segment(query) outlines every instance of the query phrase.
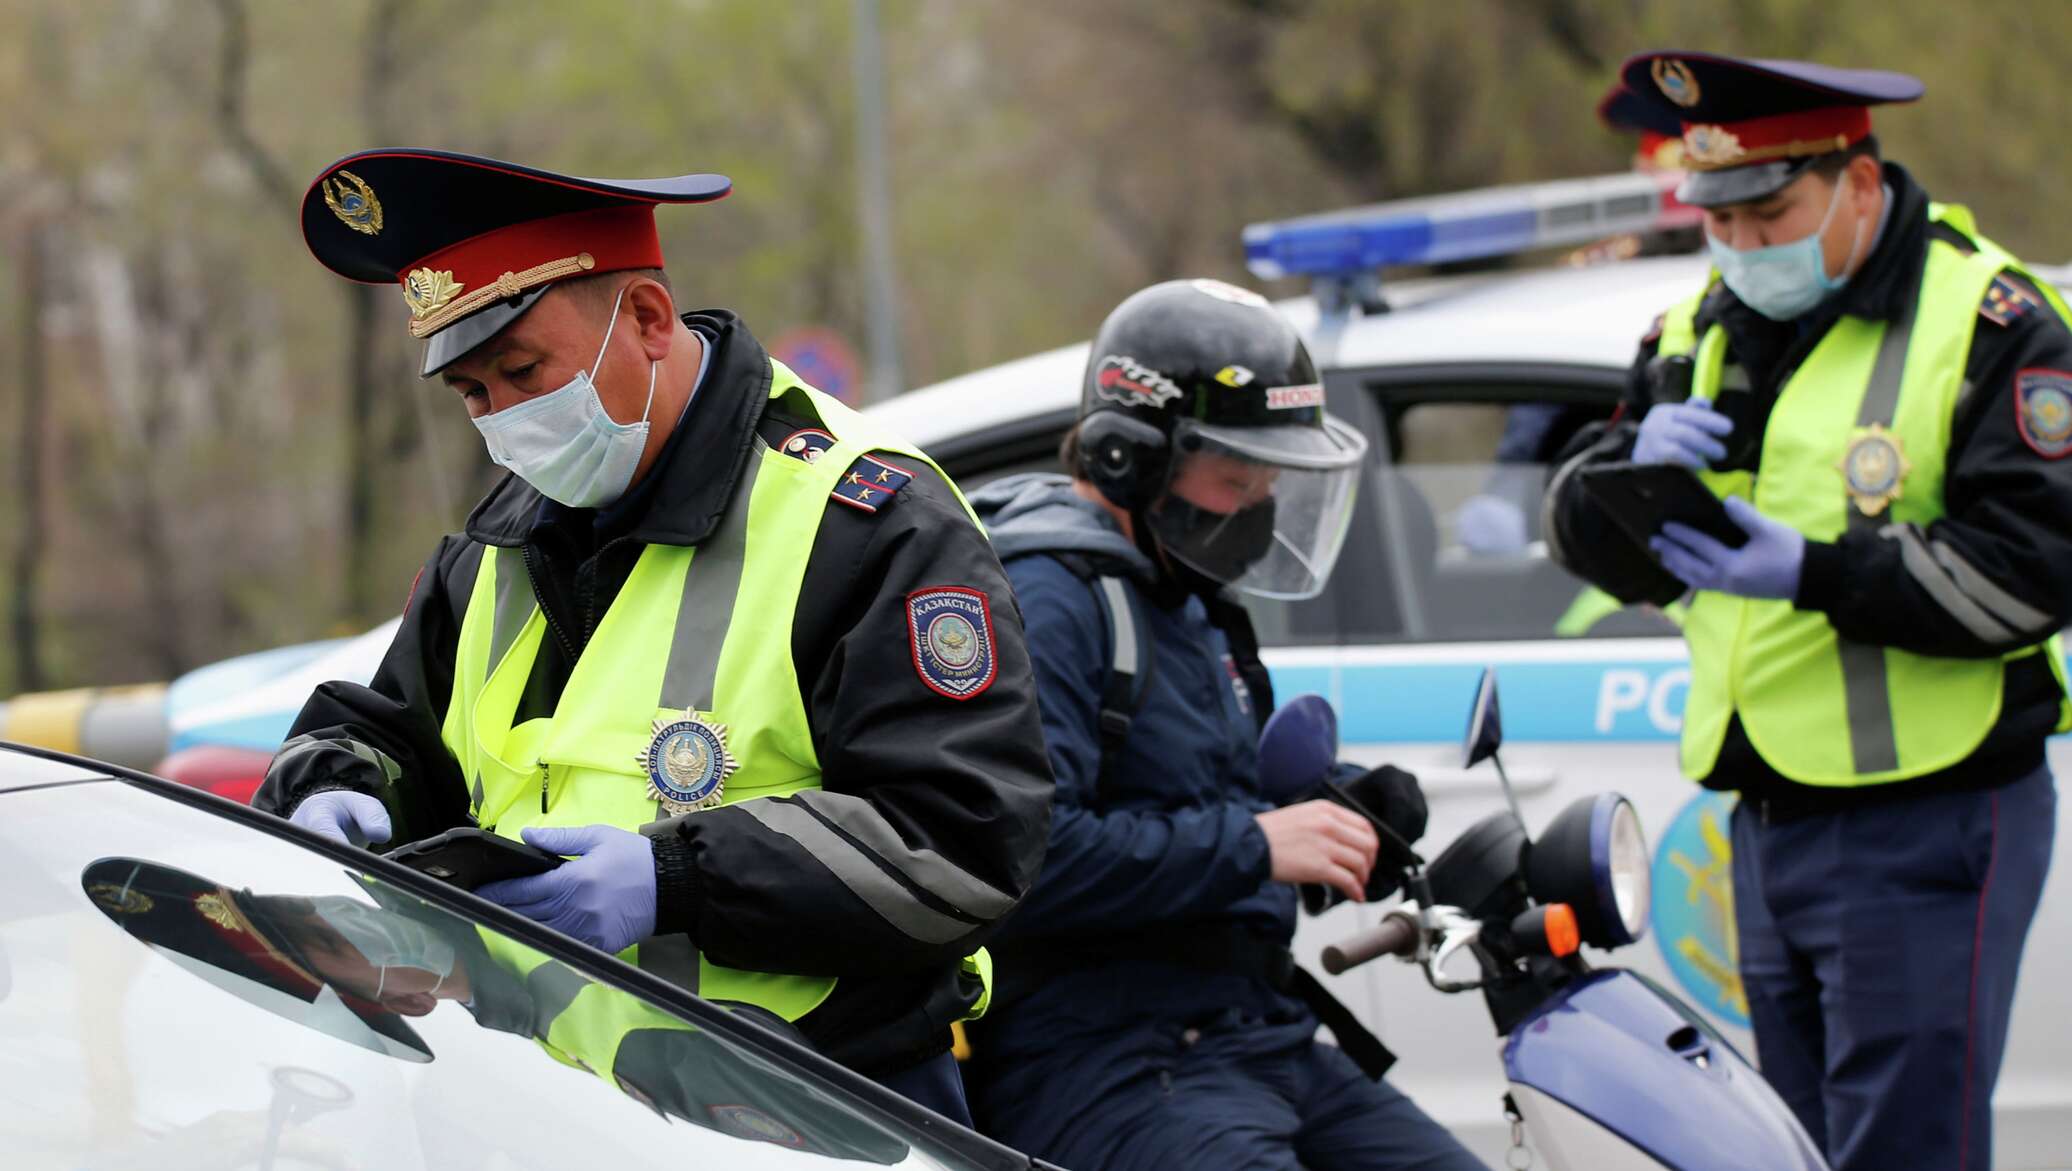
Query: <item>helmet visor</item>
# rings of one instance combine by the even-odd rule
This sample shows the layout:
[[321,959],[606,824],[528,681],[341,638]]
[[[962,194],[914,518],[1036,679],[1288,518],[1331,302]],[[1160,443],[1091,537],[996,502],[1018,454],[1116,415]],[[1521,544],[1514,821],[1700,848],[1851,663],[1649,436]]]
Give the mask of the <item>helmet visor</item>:
[[1182,421],[1174,431],[1176,458],[1167,489],[1147,518],[1164,551],[1197,573],[1247,593],[1269,598],[1302,599],[1320,594],[1342,548],[1351,519],[1361,463],[1368,445],[1352,426],[1326,414],[1322,426],[1229,427]]

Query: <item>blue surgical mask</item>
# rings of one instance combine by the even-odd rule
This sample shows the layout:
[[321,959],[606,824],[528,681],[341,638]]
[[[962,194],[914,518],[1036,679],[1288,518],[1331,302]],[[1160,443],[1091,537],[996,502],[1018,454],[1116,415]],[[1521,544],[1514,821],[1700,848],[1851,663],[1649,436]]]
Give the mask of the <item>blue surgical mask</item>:
[[620,424],[609,416],[594,385],[594,375],[607,348],[624,289],[612,308],[611,322],[592,368],[558,389],[521,404],[473,419],[493,461],[513,472],[547,497],[571,508],[597,508],[624,495],[646,446],[658,363],[651,363],[647,404],[638,423]]
[[1735,249],[1705,232],[1712,262],[1728,287],[1742,302],[1765,317],[1779,322],[1797,319],[1846,284],[1862,241],[1863,225],[1859,221],[1849,257],[1843,267],[1843,275],[1831,278],[1826,272],[1822,240],[1838,206],[1844,183],[1838,182],[1820,226],[1808,236],[1795,242],[1745,250]]

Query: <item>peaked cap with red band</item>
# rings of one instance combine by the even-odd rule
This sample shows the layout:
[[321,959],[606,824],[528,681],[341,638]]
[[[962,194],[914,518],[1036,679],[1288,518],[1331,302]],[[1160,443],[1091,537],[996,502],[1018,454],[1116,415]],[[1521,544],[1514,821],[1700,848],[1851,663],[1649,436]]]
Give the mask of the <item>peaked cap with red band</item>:
[[[203,967],[189,970],[242,996],[240,981],[250,981],[310,1005],[328,988],[349,1013],[380,1038],[375,1047],[405,1060],[431,1061],[431,1051],[420,1035],[392,1010],[332,984],[310,968],[307,959],[287,940],[295,931],[275,918],[275,909],[285,912],[310,905],[310,899],[255,895],[250,890],[234,890],[189,872],[142,860],[113,857],[96,860],[82,874],[82,886],[97,907],[128,934],[153,948],[183,956]],[[213,978],[211,972],[236,978],[226,983]]]
[[1676,194],[1679,201],[1698,206],[1718,206],[1765,198],[1786,186],[1814,160],[1855,145],[1871,134],[1869,106],[1916,101],[1925,90],[1919,79],[1895,72],[1835,68],[1811,63],[1780,60],[1744,60],[1701,52],[1649,52],[1629,58],[1619,72],[1622,85],[1647,102],[1653,117],[1674,117],[1682,128],[1683,166],[1689,173]]
[[1613,132],[1638,135],[1635,156],[1635,168],[1644,171],[1673,171],[1682,169],[1682,132],[1680,120],[1653,102],[1630,90],[1621,82],[1615,82],[1598,103],[1597,112],[1600,121]]
[[563,175],[486,158],[430,150],[389,148],[358,152],[325,167],[306,194],[300,209],[304,238],[314,257],[340,276],[363,283],[398,283],[410,314],[411,336],[429,339],[421,375],[429,377],[521,317],[553,281],[600,272],[661,267],[663,260],[652,212],[657,203],[705,203],[728,195],[732,183],[724,175],[696,174],[649,180],[592,179]]

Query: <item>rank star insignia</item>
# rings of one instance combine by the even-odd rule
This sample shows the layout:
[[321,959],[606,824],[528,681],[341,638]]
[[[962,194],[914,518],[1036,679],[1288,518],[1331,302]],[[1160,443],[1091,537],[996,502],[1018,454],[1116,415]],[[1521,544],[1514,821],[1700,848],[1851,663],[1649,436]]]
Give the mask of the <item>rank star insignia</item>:
[[636,757],[649,778],[648,795],[673,816],[715,807],[722,803],[725,779],[739,767],[726,748],[726,726],[709,721],[688,707],[680,718],[657,718],[650,745]]
[[1885,511],[1902,493],[1903,480],[1911,470],[1911,464],[1904,455],[1899,437],[1878,422],[1856,430],[1837,468],[1843,476],[1847,490],[1859,512],[1868,517],[1876,517]]

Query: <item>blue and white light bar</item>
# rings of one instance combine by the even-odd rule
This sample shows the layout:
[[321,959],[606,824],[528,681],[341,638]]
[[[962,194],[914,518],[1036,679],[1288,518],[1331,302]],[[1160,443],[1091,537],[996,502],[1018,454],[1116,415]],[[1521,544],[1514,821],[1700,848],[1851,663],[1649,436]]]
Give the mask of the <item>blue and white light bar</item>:
[[1260,279],[1348,276],[1389,266],[1444,263],[1589,242],[1618,234],[1657,231],[1698,224],[1703,212],[1675,200],[1673,193],[1681,174],[1629,174],[1508,186],[1384,203],[1286,220],[1247,225],[1243,233],[1248,269]]

